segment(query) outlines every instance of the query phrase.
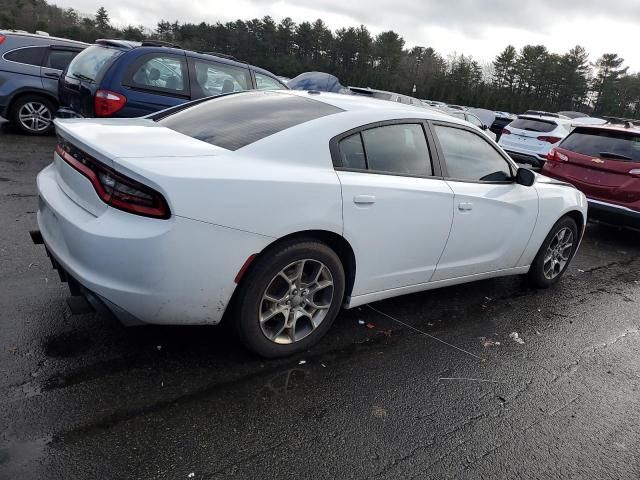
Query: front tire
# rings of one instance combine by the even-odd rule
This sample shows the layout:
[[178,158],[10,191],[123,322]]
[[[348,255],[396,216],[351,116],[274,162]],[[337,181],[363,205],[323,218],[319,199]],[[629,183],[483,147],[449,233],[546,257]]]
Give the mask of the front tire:
[[22,133],[32,135],[46,135],[52,130],[55,110],[53,102],[46,98],[40,95],[24,95],[15,100],[11,107],[9,119],[14,126]]
[[259,355],[268,358],[284,357],[306,349],[319,341],[329,329],[341,307],[345,286],[345,276],[343,267],[337,254],[326,245],[314,240],[296,240],[279,245],[261,255],[252,266],[247,276],[241,283],[237,297],[235,326],[240,339],[245,346]]
[[529,280],[532,285],[539,288],[547,288],[554,284],[562,277],[573,257],[576,251],[578,244],[578,229],[575,221],[569,217],[563,217],[552,227],[536,256],[530,268],[528,275]]

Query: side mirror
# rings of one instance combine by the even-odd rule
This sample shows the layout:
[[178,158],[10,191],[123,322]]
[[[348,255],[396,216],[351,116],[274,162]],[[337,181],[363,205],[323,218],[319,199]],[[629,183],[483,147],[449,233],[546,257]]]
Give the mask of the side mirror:
[[518,168],[515,179],[516,183],[525,186],[529,187],[533,185],[535,181],[535,174],[531,170],[524,168]]

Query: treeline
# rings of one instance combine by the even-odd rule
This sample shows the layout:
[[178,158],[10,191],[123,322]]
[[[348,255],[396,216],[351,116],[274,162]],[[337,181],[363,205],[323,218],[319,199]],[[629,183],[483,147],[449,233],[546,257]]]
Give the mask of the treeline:
[[100,37],[122,38],[132,40],[157,39],[175,43],[192,50],[223,53],[268,69],[276,74],[292,77],[305,71],[318,70],[335,74],[344,85],[368,86],[446,102],[516,112],[532,109],[555,111],[576,110],[594,114],[633,117],[640,116],[640,74],[630,74],[617,53],[606,54],[592,63],[584,48],[577,46],[564,54],[551,53],[543,45],[528,45],[519,50],[509,45],[492,62],[483,65],[469,56],[461,55],[443,56],[429,47],[405,48],[405,40],[397,32],[387,31],[373,36],[365,26],[343,28],[333,31],[321,20],[296,24],[289,17],[278,22],[267,16],[261,19],[210,24],[204,22],[197,24],[160,21],[154,30],[132,25],[117,28],[111,24],[107,10],[101,8],[92,16],[82,15],[72,9],[62,9],[43,0],[0,0],[0,28],[23,29],[28,31],[43,30],[53,35],[91,42]]

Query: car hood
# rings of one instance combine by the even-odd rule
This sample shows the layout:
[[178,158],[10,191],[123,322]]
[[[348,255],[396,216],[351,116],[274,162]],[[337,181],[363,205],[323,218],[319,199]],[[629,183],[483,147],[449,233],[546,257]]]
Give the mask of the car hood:
[[550,184],[567,186],[573,188],[575,188],[572,184],[552,178],[541,174],[536,173],[536,183]]

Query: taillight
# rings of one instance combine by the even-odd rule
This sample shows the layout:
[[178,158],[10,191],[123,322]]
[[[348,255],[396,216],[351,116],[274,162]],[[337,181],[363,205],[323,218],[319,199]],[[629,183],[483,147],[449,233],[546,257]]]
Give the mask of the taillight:
[[2,44],[5,40],[6,37],[4,35],[0,34],[0,44]]
[[95,115],[99,117],[105,117],[110,116],[122,109],[126,103],[127,100],[125,96],[108,90],[98,90],[95,95],[94,104]]
[[170,217],[170,212],[166,201],[161,194],[149,187],[137,181],[123,175],[104,165],[100,162],[79,151],[74,147],[63,141],[56,146],[56,153],[68,164],[90,180],[97,194],[103,202],[113,207],[130,213],[153,218],[166,219]]
[[508,128],[503,128],[502,131],[502,135],[506,135],[511,134],[510,130],[506,129]]
[[563,138],[551,136],[540,136],[536,138],[538,139],[537,140],[550,143],[553,144],[558,143]]
[[547,156],[547,160],[552,161],[558,161],[565,162],[569,160],[568,156],[560,152],[555,149],[551,149]]

